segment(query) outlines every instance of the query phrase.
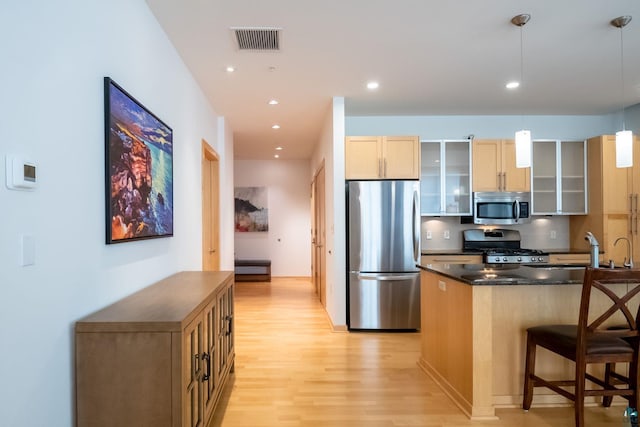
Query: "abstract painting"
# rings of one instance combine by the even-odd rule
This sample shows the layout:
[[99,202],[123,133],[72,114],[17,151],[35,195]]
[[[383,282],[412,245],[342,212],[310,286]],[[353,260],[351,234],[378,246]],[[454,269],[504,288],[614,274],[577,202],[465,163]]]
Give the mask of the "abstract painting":
[[107,76],[104,81],[105,105],[105,145],[106,243],[110,244],[136,240],[173,236],[173,130]]
[[267,191],[267,187],[235,187],[235,232],[268,232],[268,216]]

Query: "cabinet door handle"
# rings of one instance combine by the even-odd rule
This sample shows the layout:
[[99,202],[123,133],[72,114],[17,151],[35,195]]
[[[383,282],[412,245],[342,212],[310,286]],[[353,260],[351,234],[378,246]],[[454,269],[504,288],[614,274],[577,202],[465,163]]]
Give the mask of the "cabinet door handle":
[[383,177],[387,178],[387,160],[385,159],[382,161],[384,162]]
[[379,158],[378,161],[378,177],[382,177],[382,159]]
[[232,323],[233,315],[228,315],[227,317],[226,315],[227,325],[227,330],[226,335],[231,335],[232,333],[232,329],[233,321]]
[[505,191],[506,191],[507,187],[506,174],[506,172],[504,172],[502,173],[503,179],[503,186],[502,190]]
[[499,171],[497,174],[497,179],[498,183],[497,187],[499,192],[502,188],[502,175]]
[[211,361],[211,359],[209,354],[205,352],[202,353],[202,358],[206,363],[206,370],[202,377],[202,382],[207,381],[210,379],[211,367],[210,359]]
[[634,200],[635,204],[634,209],[637,214],[638,210],[638,195],[636,192],[634,195]]

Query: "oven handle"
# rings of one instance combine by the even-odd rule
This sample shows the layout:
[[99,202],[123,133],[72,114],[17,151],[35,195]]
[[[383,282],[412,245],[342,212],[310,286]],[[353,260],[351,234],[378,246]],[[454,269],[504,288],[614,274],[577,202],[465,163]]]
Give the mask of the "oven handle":
[[519,221],[520,217],[520,202],[517,200],[515,200],[514,203],[514,221],[517,223]]

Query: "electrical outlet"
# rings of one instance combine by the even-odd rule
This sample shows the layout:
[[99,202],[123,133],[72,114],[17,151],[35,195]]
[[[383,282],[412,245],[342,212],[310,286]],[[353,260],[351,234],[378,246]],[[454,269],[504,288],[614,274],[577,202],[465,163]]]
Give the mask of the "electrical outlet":
[[444,231],[443,235],[444,239],[450,239],[450,230],[444,230]]
[[550,233],[550,239],[556,239],[556,230],[551,230]]
[[427,240],[431,240],[432,238],[432,234],[431,230],[427,230],[426,233],[426,238]]
[[439,280],[438,282],[438,286],[440,290],[445,291],[446,291],[446,282]]

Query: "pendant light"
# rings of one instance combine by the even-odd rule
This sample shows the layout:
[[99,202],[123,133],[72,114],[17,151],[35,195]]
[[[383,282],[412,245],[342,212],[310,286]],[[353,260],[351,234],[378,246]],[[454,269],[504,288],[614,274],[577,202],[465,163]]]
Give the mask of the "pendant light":
[[[532,151],[531,132],[525,129],[515,132],[515,134],[516,167],[521,168],[531,167],[532,157]],[[530,19],[530,14],[521,14],[515,16],[511,19],[511,23],[516,26],[520,27],[520,88],[523,84],[523,35],[522,28]]]
[[624,63],[623,28],[631,21],[632,17],[630,16],[621,16],[610,21],[611,25],[620,29],[620,55],[621,95],[622,130],[617,132],[616,133],[616,167],[620,168],[624,168],[633,166],[633,138],[632,131],[625,129],[624,93]]

